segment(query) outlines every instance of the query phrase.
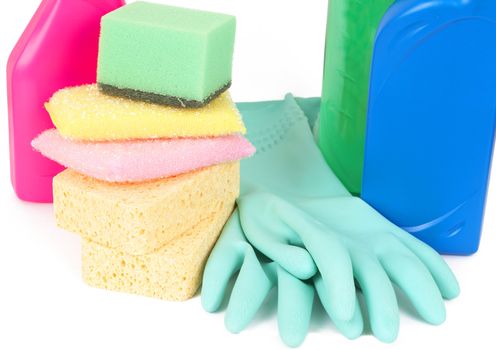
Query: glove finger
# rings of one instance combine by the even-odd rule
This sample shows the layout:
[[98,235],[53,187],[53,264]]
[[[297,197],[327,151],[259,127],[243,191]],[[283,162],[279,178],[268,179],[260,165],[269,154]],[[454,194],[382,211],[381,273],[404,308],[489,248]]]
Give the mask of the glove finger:
[[432,248],[409,233],[397,227],[394,232],[395,236],[417,256],[425,265],[429,270],[433,277],[442,295],[446,299],[452,299],[457,297],[461,291],[457,280],[454,274],[448,265],[440,255]]
[[243,261],[243,245],[247,244],[242,231],[237,210],[235,210],[226,224],[218,241],[211,253],[208,259],[204,270],[201,293],[201,300],[203,308],[208,312],[214,312],[219,309],[225,296],[229,282],[233,275],[241,268]]
[[291,245],[286,242],[280,242],[273,238],[270,231],[260,232],[253,235],[251,230],[249,230],[250,234],[248,239],[251,244],[268,257],[279,264],[296,277],[302,280],[308,279],[314,276],[317,272],[317,268],[310,254],[303,248]]
[[393,342],[397,337],[399,329],[399,310],[394,289],[388,277],[380,263],[375,259],[365,254],[353,252],[352,257],[352,262],[355,277],[363,293],[367,307],[372,331],[375,336],[380,340],[387,343]]
[[350,320],[354,315],[356,296],[351,260],[348,252],[346,248],[340,241],[336,235],[320,222],[301,212],[298,216],[294,215],[292,216],[284,215],[285,222],[293,229],[300,234],[303,243],[315,262],[324,282],[328,296],[329,307],[337,319],[344,320]]
[[267,276],[254,251],[250,246],[245,249],[245,259],[237,278],[234,286],[231,295],[226,312],[225,321],[225,325],[228,330],[233,333],[239,333],[249,324],[256,314],[268,294],[274,285],[273,281]]
[[304,340],[308,332],[312,312],[314,297],[314,287],[296,278],[280,267],[278,269],[278,319],[279,331],[281,338],[286,345],[293,347],[299,346]]
[[443,299],[431,274],[418,258],[412,254],[385,254],[379,258],[381,263],[392,282],[399,286],[410,300],[421,317],[426,321],[432,324],[440,324],[445,321],[446,313]]
[[355,309],[353,317],[349,320],[344,321],[336,318],[334,314],[333,309],[329,303],[329,294],[326,289],[324,282],[320,274],[314,278],[314,285],[320,300],[324,308],[338,330],[342,334],[349,339],[355,339],[359,337],[363,332],[364,325],[362,313],[358,302],[358,298],[356,298],[355,303]]
[[317,269],[310,254],[305,249],[293,244],[301,243],[297,233],[292,230],[281,221],[277,213],[271,215],[273,222],[254,218],[253,215],[247,216],[250,211],[246,209],[254,202],[253,198],[260,198],[280,207],[284,206],[283,210],[287,213],[295,211],[293,207],[277,197],[268,195],[256,197],[253,195],[240,202],[241,222],[244,232],[249,242],[257,249],[296,277],[303,280],[313,277],[316,273]]

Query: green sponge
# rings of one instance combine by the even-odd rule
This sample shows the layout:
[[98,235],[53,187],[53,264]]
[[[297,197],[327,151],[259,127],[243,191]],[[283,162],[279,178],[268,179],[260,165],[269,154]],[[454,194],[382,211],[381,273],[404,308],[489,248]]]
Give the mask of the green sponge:
[[180,107],[202,107],[224,91],[228,89],[231,83],[232,61],[236,23],[235,17],[228,15],[143,2],[136,2],[120,8],[102,17],[97,79],[101,90],[108,94],[122,96],[134,99]]

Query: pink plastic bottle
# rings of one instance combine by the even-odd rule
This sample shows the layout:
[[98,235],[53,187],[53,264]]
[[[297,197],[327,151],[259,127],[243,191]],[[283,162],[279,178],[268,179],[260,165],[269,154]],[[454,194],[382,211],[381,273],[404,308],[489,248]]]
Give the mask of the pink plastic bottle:
[[7,68],[7,81],[9,116],[11,179],[15,192],[20,199],[35,202],[52,202],[52,178],[64,168],[45,158],[31,148],[30,143],[32,139],[44,130],[54,126],[43,106],[55,91],[65,87],[95,82],[100,21],[103,15],[123,5],[125,0],[43,0],[9,57]]

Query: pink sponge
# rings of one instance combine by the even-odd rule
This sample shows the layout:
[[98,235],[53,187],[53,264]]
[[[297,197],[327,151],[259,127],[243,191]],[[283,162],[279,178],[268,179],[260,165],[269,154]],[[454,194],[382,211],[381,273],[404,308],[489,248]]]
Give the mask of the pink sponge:
[[85,142],[73,141],[62,137],[56,129],[51,129],[44,132],[32,141],[32,146],[45,156],[67,167],[89,176],[102,180],[112,182],[135,182],[172,176],[217,164],[238,160],[252,155],[256,151],[250,142],[240,135],[235,135],[207,138],[160,139],[117,142]]

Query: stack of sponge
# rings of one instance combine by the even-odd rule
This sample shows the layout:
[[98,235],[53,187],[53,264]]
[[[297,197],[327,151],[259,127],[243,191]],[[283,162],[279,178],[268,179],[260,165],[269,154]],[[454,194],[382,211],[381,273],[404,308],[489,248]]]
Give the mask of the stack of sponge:
[[69,168],[54,178],[54,207],[57,224],[63,228],[81,235],[83,239],[82,270],[84,280],[93,286],[151,296],[169,300],[184,300],[193,296],[199,287],[205,262],[233,208],[239,192],[239,160],[253,154],[256,149],[241,135],[246,131],[241,118],[227,90],[231,84],[232,59],[236,19],[230,16],[136,1],[104,16],[102,20],[97,84],[66,88],[55,93],[46,106],[56,128],[46,131],[33,140],[32,145],[43,154]]

